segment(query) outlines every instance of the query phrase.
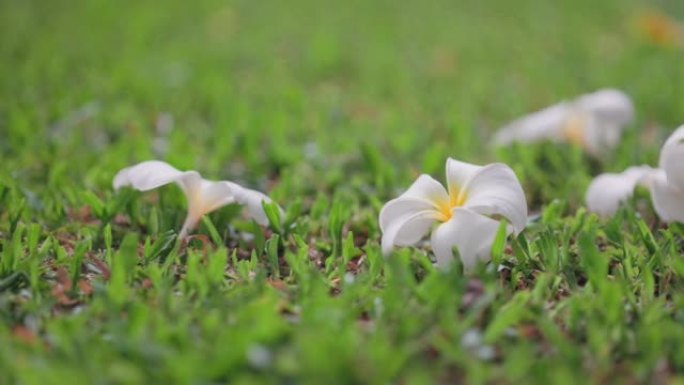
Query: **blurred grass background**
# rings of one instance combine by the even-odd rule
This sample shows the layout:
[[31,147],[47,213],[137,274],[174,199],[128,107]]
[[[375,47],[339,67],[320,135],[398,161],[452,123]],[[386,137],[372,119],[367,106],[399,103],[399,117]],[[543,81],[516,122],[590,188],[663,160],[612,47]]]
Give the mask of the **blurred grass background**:
[[[520,264],[507,283],[486,272],[474,283],[457,276],[423,275],[427,259],[404,252],[390,270],[377,254],[376,210],[423,171],[441,177],[446,156],[476,163],[507,161],[521,177],[534,211],[558,197],[578,207],[591,175],[644,162],[655,165],[661,141],[684,120],[684,2],[623,0],[532,1],[310,1],[38,1],[4,0],[0,2],[0,166],[3,279],[27,273],[31,298],[5,280],[0,291],[3,324],[0,337],[14,341],[0,351],[0,369],[11,374],[6,383],[90,382],[102,372],[102,383],[133,383],[151,379],[172,383],[213,383],[228,380],[297,383],[302,380],[381,383],[399,379],[412,383],[466,379],[472,382],[527,380],[576,382],[582,369],[596,382],[627,378],[646,382],[684,368],[676,341],[683,341],[679,313],[651,296],[635,321],[622,313],[622,298],[650,295],[659,276],[662,293],[680,289],[671,283],[684,269],[666,256],[677,256],[676,231],[657,238],[666,252],[659,254],[645,224],[626,213],[603,228],[583,216],[560,220],[563,204],[550,204],[532,247],[548,252]],[[113,247],[100,225],[78,210],[112,202],[111,178],[118,169],[151,158],[163,159],[182,169],[196,169],[209,178],[235,180],[267,191],[285,206],[304,200],[301,239],[288,240],[289,294],[272,289],[255,257],[231,264],[230,283],[220,284],[223,265],[203,266],[208,256],[226,263],[225,248],[205,255],[196,250],[183,257],[189,272],[176,272],[175,264],[147,260],[117,285],[100,280],[92,296],[79,294],[85,309],[74,313],[55,310],[52,271],[61,266],[77,280],[82,267],[72,255],[95,256],[108,264],[135,254],[135,242],[157,242],[182,219],[183,197],[170,191],[160,196],[173,207],[127,204],[132,223],[140,225],[140,239],[129,238],[130,227],[113,226]],[[534,145],[494,151],[488,141],[495,128],[523,114],[601,87],[620,87],[634,98],[638,118],[617,150],[594,160],[567,146]],[[330,295],[329,279],[345,280],[333,261],[322,276],[309,271],[307,248],[329,253],[327,214],[331,206],[347,221],[345,229],[369,238],[347,244],[351,255],[368,254],[361,274],[338,297]],[[594,265],[568,257],[578,229],[614,242],[608,252],[617,253],[619,240],[632,260],[615,287],[585,292],[574,280]],[[475,325],[489,325],[494,314],[510,315],[487,335],[497,346],[497,359],[489,362],[456,342]],[[501,331],[521,320],[529,306],[530,342],[507,342]],[[489,299],[481,309],[452,311],[474,290]],[[561,264],[545,263],[553,236],[563,240]],[[548,313],[543,304],[564,296],[564,311]],[[226,213],[211,216],[218,229],[227,227]],[[623,218],[635,237],[622,239],[619,231]],[[144,288],[145,278],[154,283],[152,292]],[[103,220],[113,213],[99,207]],[[595,252],[584,243],[585,256]],[[656,263],[641,256],[658,255]],[[36,242],[51,242],[41,250]]]
[[[488,141],[493,129],[523,113],[605,86],[621,88],[634,97],[638,111],[637,129],[654,124],[670,129],[680,123],[684,102],[681,36],[660,42],[649,36],[643,21],[653,12],[682,16],[682,5],[675,1],[665,2],[657,9],[652,3],[632,1],[564,1],[551,4],[535,1],[481,3],[476,1],[376,2],[297,1],[292,3],[236,1],[167,2],[64,2],[2,1],[1,21],[3,124],[6,132],[2,153],[13,159],[34,158],[19,164],[18,171],[31,164],[37,173],[67,154],[78,153],[81,161],[65,170],[67,177],[103,187],[113,169],[134,161],[161,155],[175,165],[226,175],[228,164],[241,164],[249,175],[280,172],[307,160],[307,154],[355,157],[360,144],[372,145],[400,169],[410,167],[435,173],[447,155],[481,162],[493,160]],[[152,146],[156,122],[162,114],[171,115],[174,125],[165,154],[154,154]],[[653,154],[640,155],[635,142],[616,163],[652,160]]]

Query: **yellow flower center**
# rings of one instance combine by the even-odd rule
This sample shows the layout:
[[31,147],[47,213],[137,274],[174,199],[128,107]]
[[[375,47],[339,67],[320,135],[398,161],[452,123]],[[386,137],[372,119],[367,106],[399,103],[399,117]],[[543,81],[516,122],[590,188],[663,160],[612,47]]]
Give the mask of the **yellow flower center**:
[[455,186],[449,186],[449,199],[445,200],[443,199],[438,201],[438,207],[439,211],[444,217],[443,221],[447,221],[453,217],[452,210],[455,208],[463,206],[467,198],[467,193],[459,188]]
[[562,131],[563,136],[567,142],[585,147],[586,147],[586,140],[584,131],[585,127],[585,120],[582,116],[577,114],[573,114],[566,121]]

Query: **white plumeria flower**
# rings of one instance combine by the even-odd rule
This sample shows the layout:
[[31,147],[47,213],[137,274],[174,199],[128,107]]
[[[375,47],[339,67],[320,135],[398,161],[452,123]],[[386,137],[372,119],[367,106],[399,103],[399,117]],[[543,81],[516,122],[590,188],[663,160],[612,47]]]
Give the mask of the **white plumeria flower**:
[[385,204],[380,213],[379,220],[382,233],[382,250],[385,255],[389,254],[395,246],[409,246],[417,243],[430,232],[435,223],[440,223],[432,232],[431,241],[432,249],[440,267],[447,267],[453,260],[453,247],[457,248],[465,269],[471,269],[478,260],[489,261],[492,244],[500,226],[499,218],[504,218],[510,223],[508,231],[517,234],[525,228],[527,220],[527,204],[523,190],[516,176],[510,167],[500,163],[483,166],[478,166],[454,160],[449,158],[446,163],[447,189],[429,175],[422,174],[405,193]]
[[190,230],[196,226],[203,215],[229,204],[236,203],[247,207],[248,215],[261,225],[268,225],[268,219],[263,209],[262,202],[270,203],[271,199],[262,193],[254,190],[248,189],[229,181],[212,181],[203,179],[197,171],[180,171],[164,161],[145,161],[119,171],[113,181],[113,189],[129,186],[140,191],[148,191],[174,182],[183,190],[188,202],[188,212],[182,228],[179,234],[179,238],[185,238]]
[[654,208],[660,219],[666,222],[684,222],[684,126],[681,126],[671,135],[662,148],[660,158],[660,168],[656,169],[647,166],[631,167],[621,174],[601,174],[593,180],[586,193],[586,202],[589,210],[603,216],[611,216],[616,212],[620,205],[631,197],[636,186],[643,186],[649,188]]
[[634,119],[634,108],[631,99],[622,91],[611,89],[604,89],[589,94],[583,95],[571,101],[565,101],[518,119],[500,129],[495,135],[494,142],[498,145],[508,145],[514,142],[528,143],[544,141],[567,142],[579,145],[592,155],[600,155],[604,149],[616,147],[621,137],[623,129]]

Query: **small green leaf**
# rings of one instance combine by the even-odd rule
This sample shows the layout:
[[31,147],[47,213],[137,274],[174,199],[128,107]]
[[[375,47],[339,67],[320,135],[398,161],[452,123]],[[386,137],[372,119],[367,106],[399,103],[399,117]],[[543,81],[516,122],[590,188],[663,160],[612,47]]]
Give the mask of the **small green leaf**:
[[202,217],[201,221],[203,225],[207,230],[212,241],[215,245],[219,246],[223,244],[223,241],[218,231],[209,217],[209,216],[206,215]]
[[500,224],[492,245],[491,252],[492,258],[492,262],[496,267],[502,262],[504,250],[505,250],[507,236],[508,232],[507,230],[508,224],[506,220],[501,220]]
[[276,277],[280,277],[279,256],[278,252],[279,246],[279,242],[280,238],[278,234],[273,234],[270,239],[267,240],[265,246],[265,250],[271,269],[271,273]]
[[262,206],[269,222],[270,227],[272,228],[274,232],[281,234],[282,232],[281,210],[279,206],[274,202],[270,202],[262,201]]

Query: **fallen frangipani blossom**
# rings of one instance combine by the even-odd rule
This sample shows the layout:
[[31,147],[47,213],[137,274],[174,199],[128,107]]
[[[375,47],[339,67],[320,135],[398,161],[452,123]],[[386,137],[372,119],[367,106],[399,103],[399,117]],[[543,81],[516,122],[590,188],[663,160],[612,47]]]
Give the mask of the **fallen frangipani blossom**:
[[188,202],[188,212],[182,228],[179,234],[179,238],[185,238],[190,230],[196,226],[203,215],[229,204],[236,203],[247,207],[248,215],[261,225],[268,225],[268,219],[261,202],[271,203],[271,199],[262,193],[254,190],[248,189],[229,181],[212,181],[203,179],[197,171],[180,171],[163,161],[145,161],[130,167],[125,168],[118,172],[113,181],[114,189],[129,186],[140,191],[148,191],[174,182],[183,190]]
[[545,141],[573,143],[579,145],[589,153],[595,156],[601,154],[603,150],[615,147],[618,143],[621,137],[623,129],[634,119],[634,109],[631,99],[622,91],[611,89],[604,89],[589,94],[583,95],[571,101],[565,101],[518,119],[503,127],[495,134],[494,141],[496,145],[508,145],[515,142],[528,143]]
[[429,175],[422,174],[405,193],[385,204],[380,213],[379,220],[382,233],[382,246],[383,254],[388,255],[395,246],[410,246],[417,243],[430,232],[435,222],[440,224],[432,231],[431,245],[439,267],[447,267],[453,259],[453,247],[458,250],[465,269],[471,269],[479,259],[485,261],[490,258],[492,244],[500,226],[500,217],[508,221],[508,232],[519,233],[525,228],[527,220],[527,204],[523,190],[514,172],[506,165],[498,163],[485,166],[478,166],[454,160],[449,158],[446,163],[447,189]]
[[588,188],[585,199],[589,210],[603,216],[610,216],[614,214],[622,203],[630,199],[637,185],[649,188],[654,208],[658,216],[665,222],[684,222],[684,125],[676,130],[665,143],[661,151],[660,157],[659,168],[652,168],[648,166],[630,167],[622,173],[615,174],[611,173],[601,174],[594,179]]

